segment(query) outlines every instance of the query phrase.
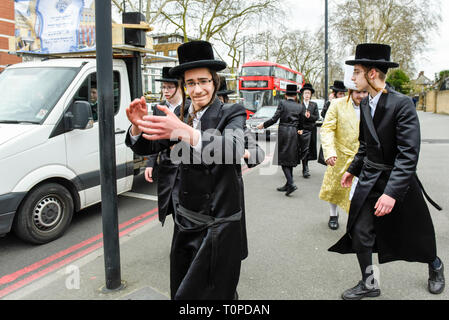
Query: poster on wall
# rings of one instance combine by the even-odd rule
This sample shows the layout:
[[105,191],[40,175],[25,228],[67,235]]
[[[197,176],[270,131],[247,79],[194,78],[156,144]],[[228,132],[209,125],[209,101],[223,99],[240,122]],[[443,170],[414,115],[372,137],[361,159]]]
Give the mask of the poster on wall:
[[15,0],[15,20],[16,24],[15,35],[16,51],[49,54],[89,51],[95,50],[95,0]]

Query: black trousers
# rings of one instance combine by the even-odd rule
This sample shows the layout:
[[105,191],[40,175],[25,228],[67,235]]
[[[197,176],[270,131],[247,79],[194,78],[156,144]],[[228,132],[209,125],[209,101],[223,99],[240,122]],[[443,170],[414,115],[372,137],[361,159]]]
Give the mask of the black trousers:
[[352,240],[352,247],[356,253],[361,253],[372,252],[375,242],[376,237],[375,233],[374,224],[374,214],[375,210],[374,207],[379,197],[369,197],[365,202],[360,211],[356,221],[350,233]]
[[289,166],[282,166],[282,169],[285,176],[287,180],[287,185],[291,186],[292,184],[293,186],[293,167]]

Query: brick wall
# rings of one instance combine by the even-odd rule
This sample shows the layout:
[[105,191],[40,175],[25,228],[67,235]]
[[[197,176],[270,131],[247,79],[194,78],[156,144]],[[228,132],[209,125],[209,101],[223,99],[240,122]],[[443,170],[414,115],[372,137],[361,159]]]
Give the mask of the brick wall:
[[3,70],[4,66],[15,63],[21,62],[21,58],[20,58],[15,55],[9,55],[7,51],[9,50],[8,40],[8,36],[14,36],[14,0],[0,0],[0,70]]
[[426,108],[425,109],[426,112],[431,112],[441,114],[448,114],[449,116],[449,90],[439,91],[434,90],[426,92],[425,103]]

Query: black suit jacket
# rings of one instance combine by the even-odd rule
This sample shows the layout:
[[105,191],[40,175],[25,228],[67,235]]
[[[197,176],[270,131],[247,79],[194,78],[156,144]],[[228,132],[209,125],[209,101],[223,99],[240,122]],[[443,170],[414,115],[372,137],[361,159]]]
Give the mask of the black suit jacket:
[[319,113],[318,106],[315,102],[309,101],[309,104],[307,109],[305,105],[306,104],[302,103],[300,104],[302,105],[304,110],[304,115],[307,110],[311,113],[309,118],[304,117],[304,130],[306,130],[310,131],[314,129],[316,121],[319,119]]

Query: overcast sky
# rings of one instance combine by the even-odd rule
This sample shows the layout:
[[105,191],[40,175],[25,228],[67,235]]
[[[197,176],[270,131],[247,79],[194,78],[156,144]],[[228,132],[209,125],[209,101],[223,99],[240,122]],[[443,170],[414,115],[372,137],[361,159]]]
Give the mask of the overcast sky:
[[[434,79],[434,74],[444,70],[449,70],[449,1],[445,0],[441,0],[441,9],[442,21],[438,35],[430,35],[430,38],[428,50],[420,57],[416,61],[417,72],[424,71],[426,76],[432,80]],[[304,29],[306,25],[312,30],[316,30],[320,25],[324,24],[324,0],[284,0],[288,9],[289,16],[288,21],[292,29]],[[329,0],[329,7],[333,3],[340,2],[342,0]],[[416,78],[417,74],[412,77]]]

